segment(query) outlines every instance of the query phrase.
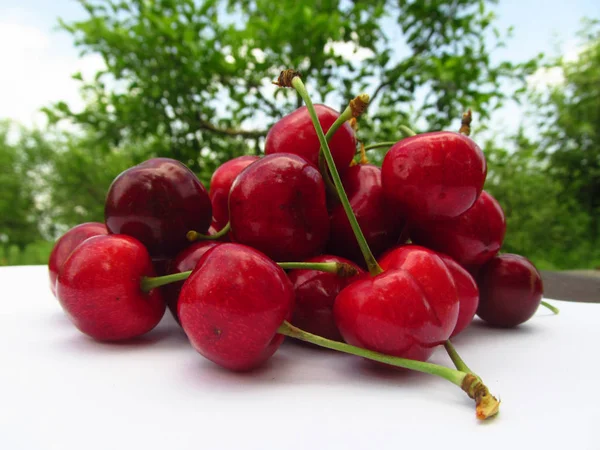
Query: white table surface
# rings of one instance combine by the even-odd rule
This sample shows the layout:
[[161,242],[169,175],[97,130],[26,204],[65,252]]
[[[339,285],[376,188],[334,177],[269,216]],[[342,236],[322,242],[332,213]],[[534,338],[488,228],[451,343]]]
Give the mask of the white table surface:
[[[542,308],[528,324],[513,330],[490,329],[477,322],[454,342],[466,362],[480,374],[493,393],[502,399],[500,416],[483,424],[475,419],[473,402],[457,387],[433,376],[376,369],[362,359],[286,342],[263,370],[248,374],[229,373],[203,358],[192,349],[168,312],[157,328],[134,344],[102,344],[84,336],[71,325],[48,288],[46,268],[42,266],[0,268],[1,304],[0,314],[0,450],[37,449],[85,450],[142,449],[237,449],[451,449],[600,449],[600,304],[578,304],[556,301],[562,312],[557,316]],[[451,364],[442,348],[432,357],[433,362]]]

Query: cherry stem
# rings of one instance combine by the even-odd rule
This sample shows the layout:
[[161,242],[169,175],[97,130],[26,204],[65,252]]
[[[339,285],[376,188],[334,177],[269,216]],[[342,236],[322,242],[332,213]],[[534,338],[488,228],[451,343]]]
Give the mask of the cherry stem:
[[334,350],[394,366],[408,369],[441,377],[460,387],[472,398],[476,401],[476,416],[480,419],[486,419],[495,415],[498,411],[499,402],[490,394],[488,389],[479,378],[472,374],[431,363],[396,357],[335,341],[309,333],[294,326],[285,320],[276,332],[280,334]]
[[192,242],[200,240],[217,240],[225,236],[231,230],[231,226],[229,221],[225,226],[225,227],[213,235],[207,235],[199,233],[193,230],[187,231],[186,237],[188,241]]
[[141,290],[144,292],[148,292],[153,289],[164,285],[179,281],[182,281],[188,278],[192,271],[191,270],[184,272],[176,273],[162,276],[154,277],[143,277],[141,283]]
[[399,125],[399,128],[402,134],[403,134],[407,137],[417,136],[416,135],[417,133],[413,130],[407,126],[403,125]]
[[[341,277],[351,277],[358,274],[358,270],[350,264],[341,262],[279,262],[278,265],[285,270],[294,269],[315,270],[335,274]],[[168,284],[184,280],[188,278],[192,270],[183,272],[161,276],[153,277],[143,277],[141,283],[141,288],[143,292],[148,292],[152,289]]]
[[461,371],[474,374],[474,373],[466,364],[459,355],[452,343],[448,340],[443,344],[450,358],[454,364],[456,368]]
[[398,142],[387,141],[389,142],[381,142],[369,145],[364,147],[364,150],[367,151],[374,149],[389,147],[390,147],[396,144]]
[[551,311],[556,315],[559,314],[560,310],[556,307],[544,301],[541,301],[541,305],[542,305],[547,308]]
[[357,269],[350,264],[341,262],[281,262],[277,263],[282,269],[287,270],[293,269],[310,270],[315,270],[335,274],[341,277],[351,277],[356,275],[359,273]]
[[383,272],[383,271],[377,262],[368,245],[349,202],[347,195],[343,187],[338,171],[336,167],[324,133],[309,95],[300,77],[296,75],[291,79],[291,86],[297,91],[304,101],[307,107],[320,142],[322,150],[328,165],[336,190],[354,233],[370,273],[373,276],[377,275]]

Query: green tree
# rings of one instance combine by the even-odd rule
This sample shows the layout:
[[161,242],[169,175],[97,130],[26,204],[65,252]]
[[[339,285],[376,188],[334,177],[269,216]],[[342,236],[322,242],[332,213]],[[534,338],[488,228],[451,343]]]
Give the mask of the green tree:
[[[206,183],[215,167],[226,159],[244,153],[259,151],[270,124],[302,103],[291,90],[277,90],[268,83],[284,68],[299,68],[317,100],[340,107],[356,94],[366,90],[375,100],[360,128],[362,139],[397,139],[399,123],[421,121],[427,129],[444,128],[469,105],[484,118],[504,99],[498,88],[503,79],[523,78],[534,64],[516,66],[508,62],[492,64],[489,53],[502,44],[501,34],[494,26],[493,1],[473,0],[434,1],[406,0],[308,1],[218,0],[79,0],[90,16],[85,20],[61,25],[72,34],[82,53],[100,53],[106,66],[91,82],[81,82],[89,106],[77,113],[62,101],[47,109],[48,116],[55,122],[66,118],[88,129],[99,141],[117,146],[132,139],[157,139],[167,143],[163,152],[189,164]],[[342,55],[338,50],[344,46],[361,52],[361,59]],[[490,44],[482,36],[495,36],[496,40]]]

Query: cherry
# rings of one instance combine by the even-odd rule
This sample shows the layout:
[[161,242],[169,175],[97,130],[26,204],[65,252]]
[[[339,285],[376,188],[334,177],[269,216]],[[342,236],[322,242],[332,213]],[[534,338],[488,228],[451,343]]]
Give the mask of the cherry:
[[277,333],[277,329],[285,320],[290,318],[294,304],[293,288],[284,271],[259,251],[241,244],[225,243],[215,247],[200,260],[182,288],[178,304],[178,313],[183,328],[194,348],[204,356],[222,367],[238,371],[251,370],[266,361],[277,349],[285,337]]
[[69,230],[56,241],[49,257],[48,265],[51,291],[56,297],[56,281],[59,273],[65,261],[75,248],[87,239],[93,236],[109,234],[104,224],[96,222],[88,222],[75,226]]
[[[318,163],[320,147],[319,139],[311,120],[307,107],[304,106],[285,116],[272,126],[267,135],[265,145],[265,155],[280,153],[291,153],[301,156],[318,168]],[[348,123],[344,123],[331,138],[330,147],[338,171],[342,173],[347,170],[356,152],[356,140],[354,132]],[[319,121],[324,129],[328,130],[340,115],[337,111],[324,105],[318,104],[314,106]]]
[[413,224],[410,235],[413,242],[427,247],[448,255],[467,268],[483,264],[497,254],[502,244],[506,231],[506,222],[502,208],[496,200],[484,190],[471,209],[453,219],[426,222]]
[[229,205],[231,230],[229,234],[232,241],[254,247],[276,261],[299,261],[318,255],[323,249],[329,236],[329,219],[326,204],[324,183],[318,170],[301,157],[291,154],[280,153],[264,157],[247,167],[235,180],[230,190]]
[[452,218],[461,214],[472,206],[482,191],[487,172],[486,162],[482,151],[470,138],[457,133],[442,131],[421,134],[403,139],[397,143],[387,152],[382,165],[382,180],[383,188],[392,205],[398,208],[402,215],[412,221],[425,221]]
[[[378,167],[368,164],[351,166],[342,177],[342,182],[354,213],[363,232],[368,245],[376,257],[397,243],[404,226],[404,220],[392,209],[387,206],[381,183],[381,172]],[[327,248],[329,253],[342,256],[358,262],[364,262],[360,248],[342,204],[338,204],[332,210],[330,215],[331,225],[330,237]]]
[[[169,265],[167,271],[170,274],[186,272],[194,269],[197,263],[206,252],[219,245],[219,242],[211,241],[204,241],[195,243],[181,252]],[[177,305],[181,289],[184,283],[183,281],[180,281],[168,284],[161,288],[168,308],[178,323],[180,322],[177,312]]]
[[153,258],[171,257],[175,255],[189,244],[186,238],[186,232],[195,229],[206,233],[211,223],[211,203],[205,188],[192,171],[178,161],[167,158],[153,158],[124,171],[112,182],[107,196],[105,208],[105,223],[111,233],[128,235],[136,238],[145,245]]
[[228,161],[223,164],[216,169],[211,178],[209,194],[212,205],[213,221],[213,225],[217,231],[223,228],[229,220],[228,199],[231,186],[234,180],[242,170],[260,158],[258,156],[244,155]]
[[455,283],[459,300],[459,312],[456,325],[451,335],[452,338],[462,332],[472,321],[475,315],[479,302],[479,291],[476,283],[474,279],[466,269],[461,266],[453,259],[446,255],[439,253],[438,255],[447,266]]
[[98,235],[87,239],[75,249],[64,263],[57,280],[57,296],[61,305],[69,318],[79,330],[97,340],[106,341],[123,340],[139,336],[153,329],[160,322],[165,310],[165,304],[158,288],[145,293],[141,287],[142,279],[154,276],[154,270],[148,251],[139,241],[127,235]]
[[293,270],[288,273],[288,277],[292,283],[295,292],[296,300],[291,323],[311,333],[331,339],[341,341],[342,339],[333,317],[333,306],[336,298],[341,290],[365,272],[352,262],[342,257],[327,255],[323,255],[306,260],[309,262],[333,262],[346,263],[356,270],[357,275],[350,277],[343,277],[339,275],[316,270]]
[[415,360],[426,361],[438,345],[443,344],[450,336],[456,325],[459,308],[459,302],[455,285],[449,270],[440,258],[432,251],[422,247],[407,245],[395,249],[386,254],[379,263],[384,272],[371,278],[365,278],[354,282],[339,293],[334,306],[334,315],[336,323],[345,341],[351,344],[387,354]]
[[498,327],[514,327],[527,321],[532,317],[540,305],[543,294],[543,286],[540,274],[532,262],[522,256],[514,254],[504,254],[496,256],[484,265],[479,272],[477,280],[480,293],[480,302],[477,311],[477,315],[489,324]]

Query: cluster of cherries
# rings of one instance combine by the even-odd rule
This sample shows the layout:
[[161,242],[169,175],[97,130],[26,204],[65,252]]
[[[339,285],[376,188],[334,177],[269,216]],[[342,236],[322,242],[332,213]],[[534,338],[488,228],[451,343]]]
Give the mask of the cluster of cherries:
[[[359,95],[341,115],[325,105],[312,105],[297,73],[285,71],[278,83],[298,90],[307,105],[280,119],[267,134],[264,156],[240,156],[221,165],[212,176],[209,192],[187,166],[170,158],[153,158],[121,173],[110,186],[105,203],[105,223],[84,223],[71,229],[57,241],[49,260],[51,287],[71,321],[85,334],[102,341],[128,340],[148,332],[159,323],[167,306],[198,352],[224,368],[240,371],[255,369],[273,355],[286,335],[385,363],[441,376],[462,387],[477,403],[478,418],[494,416],[499,404],[481,381],[459,357],[449,339],[467,328],[476,313],[491,325],[513,327],[531,318],[542,300],[542,283],[537,269],[523,256],[498,254],[507,227],[501,206],[483,188],[488,168],[482,151],[467,135],[444,131],[414,135],[400,140],[388,150],[381,169],[368,163],[354,163],[358,139],[348,120],[359,115],[369,98]],[[457,370],[425,362],[440,344],[446,347]]]

